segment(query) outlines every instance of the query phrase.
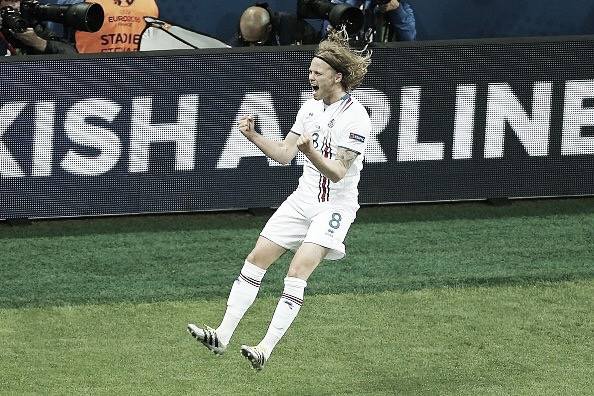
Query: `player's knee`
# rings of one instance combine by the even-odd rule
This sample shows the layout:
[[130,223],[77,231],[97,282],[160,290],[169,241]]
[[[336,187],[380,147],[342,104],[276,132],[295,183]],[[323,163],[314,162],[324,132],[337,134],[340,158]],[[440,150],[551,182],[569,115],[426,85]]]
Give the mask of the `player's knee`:
[[249,262],[255,265],[257,264],[257,255],[254,248],[248,255],[246,259]]
[[289,269],[287,273],[287,276],[301,279],[306,280],[309,276],[311,272],[312,271],[308,268],[303,267],[298,265],[296,266],[292,265]]
[[258,251],[258,249],[253,249],[248,255],[246,259],[248,262],[261,268],[266,269],[271,265],[271,261],[270,258]]
[[266,269],[272,264],[280,257],[283,255],[286,249],[274,243],[269,241],[264,238],[260,237],[252,251],[248,255],[246,259],[249,262],[261,268]]

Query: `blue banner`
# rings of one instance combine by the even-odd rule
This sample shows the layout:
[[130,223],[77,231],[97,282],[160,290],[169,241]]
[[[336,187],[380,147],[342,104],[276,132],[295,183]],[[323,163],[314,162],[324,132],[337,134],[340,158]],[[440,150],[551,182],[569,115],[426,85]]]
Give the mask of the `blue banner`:
[[[133,213],[153,213],[275,207],[296,187],[303,159],[301,155],[285,167],[268,159],[237,130],[238,117],[254,113],[258,130],[268,137],[281,139],[290,129],[301,103],[311,95],[307,75],[313,47],[254,49],[231,49],[62,57],[31,57],[1,61],[0,140],[0,218],[35,218]],[[360,185],[360,203],[409,202],[594,194],[594,140],[594,46],[591,38],[505,41],[498,40],[395,44],[374,49],[372,66],[362,86],[353,93],[370,112],[373,128]]]

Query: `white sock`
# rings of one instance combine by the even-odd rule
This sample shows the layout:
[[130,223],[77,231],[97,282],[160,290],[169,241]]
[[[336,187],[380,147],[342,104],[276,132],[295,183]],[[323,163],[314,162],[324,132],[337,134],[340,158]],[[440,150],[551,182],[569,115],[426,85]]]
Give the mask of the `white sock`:
[[267,359],[276,345],[280,340],[290,326],[297,315],[303,303],[304,290],[307,285],[307,281],[294,277],[286,277],[284,281],[285,286],[283,292],[273,316],[267,332],[264,338],[258,345],[264,351]]
[[245,313],[255,300],[259,290],[260,284],[266,272],[266,270],[260,268],[246,260],[242,269],[238,277],[234,282],[228,298],[226,311],[221,323],[216,330],[217,337],[224,345],[228,344],[237,326]]

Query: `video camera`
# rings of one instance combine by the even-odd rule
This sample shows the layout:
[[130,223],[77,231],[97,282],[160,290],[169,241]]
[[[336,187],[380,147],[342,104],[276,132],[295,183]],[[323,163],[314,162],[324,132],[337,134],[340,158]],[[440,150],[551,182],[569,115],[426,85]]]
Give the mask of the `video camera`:
[[22,0],[20,4],[20,11],[8,6],[0,9],[0,16],[3,28],[7,28],[15,32],[20,33],[25,32],[29,27],[33,27],[43,21],[50,21],[62,24],[78,30],[89,32],[96,32],[102,27],[104,18],[104,12],[102,6],[96,3],[81,3],[70,5],[62,5],[44,4],[40,3],[36,0]]
[[336,28],[344,27],[349,34],[355,34],[363,27],[364,19],[363,13],[360,9],[344,4],[334,4],[327,0],[298,0],[297,7],[297,17],[307,19],[323,19],[327,20]]

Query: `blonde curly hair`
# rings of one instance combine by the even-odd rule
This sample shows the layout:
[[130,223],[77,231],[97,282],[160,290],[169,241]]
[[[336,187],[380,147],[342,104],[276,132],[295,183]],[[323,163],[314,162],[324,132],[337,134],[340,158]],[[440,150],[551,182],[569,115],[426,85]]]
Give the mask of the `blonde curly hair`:
[[331,30],[326,39],[319,44],[314,56],[326,62],[334,69],[342,74],[341,84],[347,93],[360,85],[367,72],[367,69],[371,62],[371,51],[362,50],[358,51],[350,48],[348,36],[345,29],[341,30]]

